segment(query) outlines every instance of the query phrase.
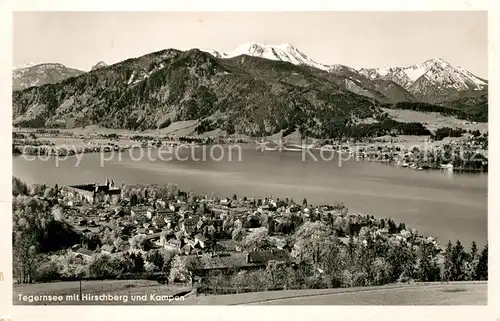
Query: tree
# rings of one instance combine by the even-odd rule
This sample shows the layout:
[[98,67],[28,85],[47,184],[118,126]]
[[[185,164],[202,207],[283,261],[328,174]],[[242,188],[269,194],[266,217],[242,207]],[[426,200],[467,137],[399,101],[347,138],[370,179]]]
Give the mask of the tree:
[[383,285],[391,282],[392,267],[391,266],[384,258],[377,257],[373,262],[371,266],[370,265],[371,271],[370,275],[373,275],[373,284],[376,285]]
[[138,235],[134,235],[129,241],[131,251],[132,250],[144,250],[145,244],[147,240],[146,239],[146,235],[144,234],[136,234]]
[[178,196],[179,190],[177,186],[173,184],[169,183],[167,186],[167,198],[169,199],[173,199]]
[[325,259],[328,252],[333,246],[336,246],[336,239],[331,228],[319,221],[316,222],[306,222],[299,228],[295,235],[296,240],[291,254],[299,263],[303,262],[304,263],[309,264],[316,270],[319,268],[325,270]]
[[394,234],[398,232],[397,229],[397,228],[393,220],[392,219],[388,219],[387,224],[388,226],[388,230],[389,234]]
[[51,212],[53,216],[54,220],[62,222],[63,220],[64,222],[64,215],[61,207],[57,205],[52,208]]
[[138,204],[138,198],[136,194],[132,194],[130,198],[130,202],[131,206],[134,206]]
[[423,242],[419,248],[418,259],[418,265],[417,276],[420,281],[426,282],[439,281],[439,270],[436,263],[433,259],[437,253],[437,251],[432,243]]
[[280,262],[275,260],[268,261],[266,268],[266,272],[267,276],[266,279],[269,280],[267,287],[268,290],[280,289],[286,289],[287,281],[288,277],[287,272],[286,265],[284,262]]
[[478,252],[477,245],[474,240],[471,245],[469,253],[465,253],[464,272],[465,276],[465,280],[475,280],[475,272],[477,267],[478,261]]
[[443,275],[442,277],[443,281],[453,281],[453,263],[452,256],[453,246],[450,240],[447,244],[444,255],[444,266]]
[[149,268],[149,272],[160,272],[165,275],[164,279],[167,279],[170,273],[173,261],[173,253],[163,250],[154,250],[148,252],[146,258]]
[[236,227],[232,232],[232,239],[237,242],[240,242],[245,239],[244,238],[246,234],[246,232],[240,227]]
[[13,203],[13,255],[14,271],[21,282],[32,283],[35,271],[36,255],[40,250],[42,246],[42,240],[53,220],[53,216],[50,214],[48,204],[35,198],[29,197],[22,197],[18,196]]
[[486,244],[479,257],[479,260],[476,268],[475,275],[475,280],[488,280],[488,244]]
[[228,276],[221,272],[222,271],[210,271],[207,276],[206,280],[206,284],[210,290],[210,293],[219,294],[226,294],[227,292],[226,288],[228,288],[230,284],[229,285],[230,280],[229,280]]
[[242,241],[242,248],[245,250],[254,251],[266,248],[270,246],[269,236],[268,231],[266,227],[261,227],[254,230],[244,237]]
[[198,203],[196,210],[196,214],[199,215],[204,215],[207,211],[207,207],[205,203],[206,202],[202,202]]
[[36,258],[36,254],[38,251],[39,245],[36,234],[32,233],[25,235],[21,233],[16,233],[14,237],[13,254],[14,258],[13,263],[15,273],[17,269],[18,280],[22,283],[31,283],[33,280],[35,268]]
[[342,286],[342,272],[346,264],[346,258],[339,245],[336,241],[332,239],[333,242],[329,246],[324,256],[324,261],[323,265],[324,269],[323,277],[326,282],[327,286],[333,288]]
[[28,190],[28,186],[23,182],[19,179],[15,177],[13,177],[12,182],[12,194],[13,196],[24,195],[28,195],[29,191]]
[[307,199],[305,197],[303,200],[303,205],[306,206],[308,205]]
[[202,267],[198,257],[194,256],[191,256],[185,260],[185,267],[188,273],[191,285],[192,286],[193,286],[194,276],[196,276]]
[[126,272],[126,266],[123,261],[116,257],[112,257],[108,255],[104,254],[96,254],[91,260],[89,264],[89,277],[102,280],[105,279],[113,279],[125,272]]
[[457,240],[455,245],[452,250],[452,254],[451,258],[452,264],[452,271],[451,276],[452,280],[457,281],[463,280],[464,278],[464,270],[465,254],[463,246],[459,240]]
[[125,258],[130,261],[129,272],[134,273],[139,273],[144,271],[144,260],[141,254],[131,253]]
[[470,260],[473,262],[478,259],[477,254],[478,251],[476,242],[474,240],[471,245],[470,254]]
[[48,198],[46,199],[53,197],[54,194],[52,189],[51,188],[47,188],[44,190],[44,194],[43,194],[45,198]]

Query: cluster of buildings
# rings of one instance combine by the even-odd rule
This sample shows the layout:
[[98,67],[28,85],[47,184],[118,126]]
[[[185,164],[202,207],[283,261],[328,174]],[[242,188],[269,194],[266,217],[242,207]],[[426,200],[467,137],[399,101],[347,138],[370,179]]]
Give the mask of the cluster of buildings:
[[[77,224],[81,231],[91,232],[101,237],[114,231],[124,246],[119,247],[108,244],[100,246],[100,252],[110,254],[133,251],[145,254],[153,249],[164,249],[176,254],[180,265],[195,257],[199,263],[201,276],[211,271],[243,270],[263,268],[271,260],[287,263],[291,263],[290,255],[293,244],[289,237],[306,221],[321,221],[330,226],[335,230],[341,241],[347,244],[350,235],[357,235],[363,226],[373,226],[377,231],[377,235],[386,236],[391,233],[389,227],[376,226],[381,223],[373,217],[347,213],[347,209],[341,205],[308,206],[306,200],[301,206],[292,201],[268,198],[262,200],[229,198],[200,198],[189,201],[181,197],[169,201],[159,198],[143,199],[131,207],[131,199],[121,196],[121,189],[115,186],[113,180],[106,180],[105,184],[93,184],[65,187],[66,193],[78,197],[84,195],[95,203],[86,205],[87,211],[80,210],[80,220]],[[265,228],[266,246],[245,247],[245,237]],[[99,193],[119,198],[114,202],[96,202],[95,195]]]
[[63,196],[66,196],[72,199],[70,204],[70,206],[77,205],[81,201],[86,201],[90,203],[107,200],[116,201],[121,197],[121,188],[117,187],[113,180],[106,179],[105,183],[103,184],[96,183],[92,184],[82,184],[78,185],[66,186],[62,187],[61,192]]
[[[130,199],[122,197],[121,188],[116,187],[112,180],[107,180],[104,184],[91,184],[68,186],[62,188],[63,194],[73,208],[84,208],[77,200],[84,199],[89,203],[84,207],[90,210],[82,210],[74,225],[82,232],[101,236],[113,230],[118,230],[121,238],[128,241],[135,237],[141,239],[139,251],[145,253],[152,249],[165,249],[178,254],[182,261],[196,256],[202,265],[202,271],[232,269],[230,268],[245,269],[262,268],[271,259],[290,263],[289,254],[291,250],[287,237],[306,219],[324,210],[308,207],[302,210],[302,206],[292,203],[266,198],[257,206],[254,199],[237,200],[228,198],[216,199],[204,198],[190,204],[180,199],[168,202],[161,199],[152,199],[130,207]],[[268,228],[270,245],[265,248],[242,248],[241,243],[234,239],[232,233],[236,228],[246,235],[262,227]],[[100,246],[100,253],[117,253],[128,249],[116,248],[108,244]],[[98,199],[98,195],[108,195],[108,200]]]

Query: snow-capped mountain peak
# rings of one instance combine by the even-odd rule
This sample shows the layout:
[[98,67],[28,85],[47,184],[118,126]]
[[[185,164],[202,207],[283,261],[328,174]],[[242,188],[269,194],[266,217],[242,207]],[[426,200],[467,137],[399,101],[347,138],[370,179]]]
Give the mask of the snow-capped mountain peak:
[[317,62],[313,60],[289,43],[284,43],[276,45],[270,45],[253,42],[248,42],[240,45],[233,50],[226,53],[211,49],[201,49],[204,51],[218,58],[230,58],[242,55],[246,55],[268,59],[272,60],[289,62],[296,65],[305,65],[324,70],[328,70],[329,66]]
[[[442,58],[437,57],[427,60],[420,64],[416,64],[404,67],[378,68],[363,68],[359,70],[361,74],[371,79],[379,78],[392,80],[399,84],[408,90],[422,77],[428,78],[436,82],[436,86],[440,82],[447,80],[447,85],[463,90],[468,89],[465,87],[475,86],[479,88],[487,85],[487,82],[477,77],[468,71],[460,67],[453,66]],[[458,87],[456,83],[462,83]]]
[[211,49],[203,50],[218,58],[230,58],[245,55],[253,56],[278,61],[288,62],[297,65],[305,65],[337,74],[341,74],[350,78],[360,79],[365,77],[371,80],[385,80],[392,81],[411,93],[426,101],[433,101],[447,97],[461,91],[472,90],[481,90],[486,88],[488,83],[465,69],[453,66],[441,57],[435,57],[420,63],[401,67],[371,68],[354,69],[341,65],[328,65],[317,62],[289,43],[283,43],[275,45],[269,45],[251,41],[240,45],[232,51],[226,52],[221,52]]

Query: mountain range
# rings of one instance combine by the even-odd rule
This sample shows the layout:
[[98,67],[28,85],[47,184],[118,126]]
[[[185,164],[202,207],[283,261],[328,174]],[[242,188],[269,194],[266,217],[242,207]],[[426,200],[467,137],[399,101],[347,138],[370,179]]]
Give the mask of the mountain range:
[[[246,43],[227,53],[205,49],[195,49],[184,51],[169,49],[126,60],[109,66],[101,61],[88,72],[71,69],[59,64],[47,64],[14,70],[13,77],[19,84],[13,87],[14,124],[18,126],[41,127],[70,127],[94,124],[116,128],[144,129],[161,128],[180,120],[203,120],[204,130],[222,129],[229,133],[236,132],[252,135],[270,134],[282,130],[300,129],[316,136],[331,136],[336,127],[357,123],[360,119],[377,117],[381,112],[379,107],[405,102],[440,104],[453,109],[455,99],[468,104],[468,111],[478,100],[484,109],[484,96],[487,96],[488,82],[459,67],[455,67],[437,57],[416,65],[381,69],[356,69],[341,65],[326,65],[315,61],[290,44],[272,46],[255,43]],[[466,99],[469,97],[483,97],[483,99]]]
[[57,83],[68,78],[75,77],[85,73],[84,71],[70,68],[58,63],[53,63],[35,64],[31,63],[27,65],[13,70],[12,79],[12,86],[13,90],[20,90],[35,86],[42,86],[46,84],[52,84]]
[[403,96],[409,99],[414,99],[432,103],[445,101],[460,98],[460,92],[475,90],[480,91],[485,89],[488,85],[487,80],[482,79],[462,68],[453,66],[441,58],[432,58],[422,63],[403,67],[375,68],[362,68],[358,70],[341,65],[327,65],[315,61],[299,50],[288,43],[277,45],[268,45],[251,42],[240,45],[234,50],[227,53],[209,49],[204,50],[218,58],[228,58],[245,55],[286,62],[298,65],[305,65],[334,73],[346,71],[350,73],[350,79],[355,83],[364,78],[378,81],[379,86],[383,85],[382,91],[387,86],[394,86],[394,84],[379,81],[379,80],[392,81],[410,93]]

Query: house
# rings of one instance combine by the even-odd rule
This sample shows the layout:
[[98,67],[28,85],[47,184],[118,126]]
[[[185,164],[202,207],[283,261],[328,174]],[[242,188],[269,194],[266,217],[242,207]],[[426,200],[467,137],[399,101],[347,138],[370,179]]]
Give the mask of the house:
[[206,253],[198,256],[192,256],[188,255],[181,257],[181,264],[194,257],[199,261],[200,265],[199,272],[200,276],[205,276],[211,271],[219,271],[226,272],[230,270],[248,270],[265,268],[268,262],[272,260],[276,260],[287,264],[291,263],[288,253],[285,251],[274,250],[276,251],[241,252],[210,254]]
[[163,209],[166,208],[166,204],[167,205],[165,201],[160,199],[156,201],[156,203],[158,207]]
[[214,236],[216,235],[218,230],[217,229],[214,225],[208,225],[206,229],[206,233],[209,235]]
[[148,208],[144,206],[135,206],[131,208],[131,215],[134,216],[145,216],[147,214],[148,210]]
[[389,230],[386,228],[382,228],[384,229],[378,229],[376,232],[377,235],[387,235],[389,234]]
[[217,240],[216,244],[217,250],[219,250],[223,252],[232,252],[236,251],[237,245],[236,241],[235,241],[232,239],[219,239],[221,240]]
[[181,230],[188,234],[191,234],[195,232],[198,221],[197,219],[193,218],[188,218],[186,219],[185,219],[181,222],[180,227]]
[[91,203],[98,201],[102,201],[104,197],[111,198],[114,200],[118,200],[121,195],[121,189],[115,186],[113,181],[107,179],[104,185],[96,183],[94,184],[86,184],[70,186],[62,186],[61,191],[62,195],[69,197],[73,197],[77,198],[82,201],[84,200]]
[[79,248],[77,249],[72,251],[72,254],[76,257],[78,257],[86,260],[91,259],[91,258],[94,253],[94,252],[84,248]]
[[291,261],[290,257],[287,251],[283,250],[271,250],[267,251],[258,251],[248,252],[247,257],[247,263],[256,264],[261,264],[266,265],[269,261],[273,260],[286,263],[290,263]]
[[186,242],[186,244],[190,246],[191,248],[195,248],[196,246],[196,242],[197,241],[188,239]]
[[153,217],[151,223],[152,221],[152,225],[157,228],[163,228],[167,223],[164,219],[164,218],[159,215],[157,215]]
[[268,205],[263,205],[259,207],[258,210],[259,213],[263,213],[268,211],[270,210],[270,206]]
[[148,219],[152,219],[152,218],[155,214],[156,212],[154,208],[150,207],[148,207],[146,211],[146,216]]
[[211,208],[211,210],[216,216],[223,217],[227,216],[229,213],[229,209],[220,207],[221,206],[215,206]]
[[203,220],[201,219],[199,219],[196,225],[197,230],[201,230],[205,224]]
[[182,255],[186,255],[186,256],[190,254],[191,254],[192,247],[188,244],[186,244],[180,248],[179,253]]
[[151,241],[152,242],[159,241],[161,237],[161,233],[151,233],[145,237],[145,240]]
[[134,224],[139,225],[141,225],[147,222],[148,220],[146,216],[142,215],[136,215],[134,219]]
[[178,251],[180,250],[182,246],[182,242],[180,240],[174,239],[167,240],[165,239],[166,240],[162,242],[162,245],[165,249],[174,251]]
[[234,225],[233,225],[235,229],[238,228],[242,228],[243,226],[242,220],[239,218],[238,218],[234,221]]
[[157,216],[162,218],[165,224],[167,224],[167,226],[171,226],[177,224],[179,217],[176,213],[169,210],[165,210],[164,212],[163,210],[158,212]]
[[169,208],[161,208],[163,209],[158,209],[156,210],[156,214],[164,217],[165,216],[176,217],[175,211]]
[[280,249],[285,249],[287,245],[287,241],[285,237],[281,236],[273,236],[269,237],[270,242],[277,248]]
[[113,253],[115,249],[114,246],[107,244],[106,244],[101,247],[101,253],[105,254],[109,254]]
[[199,233],[195,235],[195,244],[199,244],[201,248],[206,248],[204,247],[208,246],[209,240],[204,236],[200,233]]
[[69,200],[67,203],[68,206],[73,207],[80,206],[83,204],[78,200]]

